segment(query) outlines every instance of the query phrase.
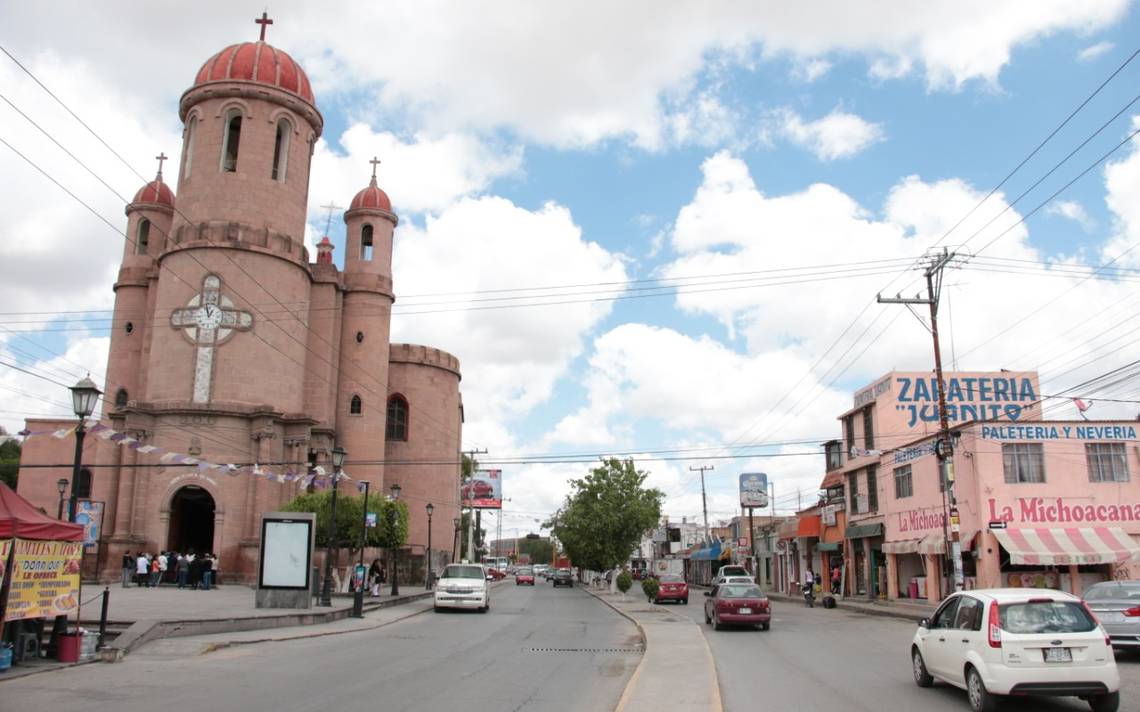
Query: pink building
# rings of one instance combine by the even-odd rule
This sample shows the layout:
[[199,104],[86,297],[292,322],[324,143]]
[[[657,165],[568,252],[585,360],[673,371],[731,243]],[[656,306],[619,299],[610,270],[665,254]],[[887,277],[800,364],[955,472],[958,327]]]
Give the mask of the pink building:
[[[1140,574],[1132,568],[1140,552],[1140,484],[1135,479],[1140,467],[1136,422],[1042,421],[1036,373],[949,373],[947,377],[947,411],[956,444],[952,460],[967,587],[1044,586],[1080,593],[1090,582]],[[833,495],[840,487],[848,512],[848,593],[890,598],[917,597],[938,600],[952,588],[952,580],[944,576],[950,522],[934,446],[938,429],[937,395],[931,374],[891,373],[855,395],[855,408],[843,415],[845,439],[827,444],[830,470],[822,486]]]
[[[348,242],[343,270],[333,264],[331,243],[324,238],[313,263],[303,246],[311,157],[324,123],[305,72],[285,53],[262,41],[232,45],[206,60],[178,104],[184,128],[177,198],[160,173],[126,207],[128,237],[115,289],[116,299],[101,424],[132,439],[130,444],[88,436],[78,496],[104,504],[103,535],[89,562],[104,580],[116,577],[124,551],[190,550],[216,552],[225,577],[251,582],[256,571],[260,513],[279,509],[299,492],[298,482],[190,467],[157,456],[157,452],[183,453],[209,463],[264,463],[275,473],[303,473],[318,465],[331,472],[330,453],[337,445],[349,452],[345,470],[355,481],[368,480],[375,497],[399,483],[411,514],[407,562],[427,553],[426,503],[434,504],[433,556],[443,560],[451,551],[453,518],[458,517],[458,456],[462,423],[459,360],[433,347],[390,343],[393,238],[398,219],[374,174],[343,214]],[[57,505],[56,480],[70,471],[29,466],[72,462],[75,439],[45,437],[28,439],[19,480],[20,493],[52,513]],[[27,421],[31,432],[67,427],[68,423]],[[354,481],[340,487],[355,494]]]

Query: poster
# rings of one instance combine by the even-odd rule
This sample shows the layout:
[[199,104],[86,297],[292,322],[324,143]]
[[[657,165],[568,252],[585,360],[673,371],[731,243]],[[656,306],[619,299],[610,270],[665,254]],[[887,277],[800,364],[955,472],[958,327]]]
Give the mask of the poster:
[[97,545],[100,537],[104,510],[104,503],[100,501],[78,500],[76,509],[75,523],[84,525],[84,547]]
[[262,525],[262,543],[259,583],[259,588],[296,589],[308,589],[312,558],[314,515],[299,513],[286,518],[272,518],[263,514]]
[[80,573],[80,561],[83,550],[83,542],[35,541],[17,539],[15,545],[15,558],[9,598],[5,619],[10,621],[70,614],[79,607]]
[[462,506],[466,508],[491,509],[501,509],[502,505],[501,470],[477,470],[461,487]]
[[739,478],[740,501],[743,508],[764,508],[768,506],[768,481],[766,473],[742,473]]

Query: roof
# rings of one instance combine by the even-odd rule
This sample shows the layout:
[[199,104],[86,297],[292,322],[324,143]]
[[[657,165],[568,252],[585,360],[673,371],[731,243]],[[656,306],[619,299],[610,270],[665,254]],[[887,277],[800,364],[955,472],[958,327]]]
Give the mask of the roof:
[[375,176],[373,176],[368,187],[364,188],[355,195],[350,205],[350,210],[367,209],[379,209],[391,213],[391,203],[389,198],[385,192],[378,187]]
[[217,81],[247,81],[275,87],[291,93],[315,106],[315,99],[309,79],[301,67],[286,52],[260,41],[235,44],[225,48],[206,61],[199,70],[194,81],[194,87]]
[[0,539],[17,537],[23,539],[47,541],[69,541],[76,542],[84,540],[84,529],[83,525],[64,522],[41,513],[38,509],[4,483],[0,481]]
[[162,181],[161,176],[148,183],[138,190],[131,203],[158,204],[173,208],[174,206],[175,197],[171,189]]
[[1050,598],[1055,600],[1080,601],[1078,597],[1062,591],[1052,589],[1030,588],[996,588],[992,589],[974,589],[962,592],[989,598],[999,603],[1023,601],[1027,599],[1039,598]]

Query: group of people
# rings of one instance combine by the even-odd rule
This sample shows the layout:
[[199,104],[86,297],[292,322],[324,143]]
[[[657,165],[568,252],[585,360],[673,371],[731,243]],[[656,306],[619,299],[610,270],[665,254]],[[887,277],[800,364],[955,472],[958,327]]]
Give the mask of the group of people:
[[180,553],[172,551],[163,551],[156,555],[146,552],[140,552],[133,554],[129,551],[124,554],[122,564],[122,587],[127,589],[133,579],[137,586],[156,588],[163,582],[176,583],[179,589],[187,588],[209,590],[214,583],[218,567],[217,558],[210,553],[198,555],[192,549],[187,553]]

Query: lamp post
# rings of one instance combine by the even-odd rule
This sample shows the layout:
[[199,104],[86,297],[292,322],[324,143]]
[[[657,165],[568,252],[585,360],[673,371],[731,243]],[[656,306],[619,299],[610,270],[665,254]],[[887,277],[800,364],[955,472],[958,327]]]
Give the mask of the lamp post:
[[461,532],[460,528],[462,520],[458,517],[453,518],[454,533],[453,534],[453,550],[451,559],[453,563],[456,561],[456,557],[457,551],[461,551]]
[[[370,482],[362,481],[364,495],[363,502],[362,522],[358,568],[362,569],[364,565],[364,550],[367,539],[367,508]],[[365,579],[363,573],[359,578],[354,574],[353,579],[355,587],[352,617],[363,618],[363,600],[365,584]]]
[[[392,584],[390,594],[394,596],[399,595],[398,578],[398,560],[399,546],[395,546],[391,554],[393,571],[392,578]],[[391,497],[390,498],[393,505],[397,502],[401,491],[401,486],[398,484],[393,484],[390,488]],[[394,505],[390,510],[392,530],[394,535],[398,519],[398,511]]]
[[73,410],[79,421],[75,431],[76,443],[71,484],[68,521],[74,522],[77,508],[77,485],[80,474],[83,444],[85,433],[85,419],[93,413],[101,392],[89,378],[85,377],[70,388],[72,392]]
[[322,606],[331,607],[332,583],[332,553],[336,537],[336,509],[340,471],[347,452],[339,446],[332,450],[332,461],[334,473],[332,479],[332,488],[330,508],[329,537],[326,549],[326,553],[324,577],[321,595],[318,605]]
[[425,507],[428,523],[428,529],[427,564],[427,570],[425,588],[431,590],[433,581],[432,566],[432,517],[434,509],[434,505],[428,502]]
[[57,519],[63,520],[63,512],[65,499],[64,495],[68,486],[68,480],[65,478],[61,478],[57,480],[57,487],[59,494],[59,502],[57,515]]

